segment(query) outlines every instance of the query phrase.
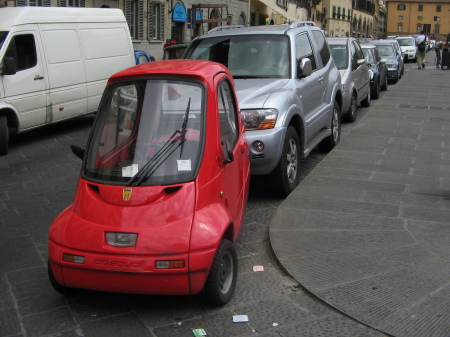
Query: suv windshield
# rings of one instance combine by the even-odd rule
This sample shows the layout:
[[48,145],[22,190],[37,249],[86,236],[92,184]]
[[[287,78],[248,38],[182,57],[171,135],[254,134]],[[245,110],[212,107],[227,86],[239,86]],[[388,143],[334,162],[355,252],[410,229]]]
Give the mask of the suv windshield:
[[400,45],[401,46],[415,46],[415,43],[413,38],[398,38],[396,39]]
[[192,42],[192,46],[189,49],[185,58],[190,59],[197,59],[208,60],[221,63],[229,69],[235,79],[244,78],[289,78],[290,67],[289,46],[289,41],[287,36],[277,35],[235,35],[209,38],[198,39]]
[[88,145],[84,171],[85,177],[102,183],[132,185],[144,184],[149,185],[171,184],[184,182],[194,179],[197,169],[202,148],[204,111],[204,87],[200,83],[167,79],[140,80],[112,85],[105,92]]
[[383,56],[389,56],[393,57],[395,56],[395,52],[393,47],[391,46],[393,45],[377,45],[377,49],[378,49],[380,55]]

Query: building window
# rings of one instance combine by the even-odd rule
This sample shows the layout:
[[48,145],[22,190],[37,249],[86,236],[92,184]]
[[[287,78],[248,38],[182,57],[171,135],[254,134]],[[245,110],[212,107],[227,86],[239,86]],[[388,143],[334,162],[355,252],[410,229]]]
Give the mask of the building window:
[[333,16],[331,17],[336,18],[337,14],[336,13],[336,6],[333,6]]
[[149,40],[164,40],[164,25],[165,27],[164,18],[165,4],[158,2],[149,2],[148,15],[148,27],[149,31],[148,34]]
[[418,11],[423,11],[423,5],[418,5]]
[[422,33],[420,32],[424,29],[422,29],[422,25],[418,25],[417,28],[417,33]]
[[61,7],[85,7],[85,0],[59,0],[58,2],[58,6]]
[[350,22],[351,20],[351,16],[350,9],[348,9],[348,16],[347,17]]
[[406,5],[398,5],[397,8],[399,10],[405,10],[406,9]]
[[399,20],[403,20],[403,16],[399,16],[398,18]]
[[132,39],[138,39],[143,40],[143,17],[144,13],[143,6],[143,0],[125,0],[125,16],[129,27],[130,33]]
[[424,20],[423,19],[423,17],[422,16],[418,16],[418,21]]
[[337,18],[340,19],[341,17],[341,9],[342,8],[338,7],[338,11]]
[[281,7],[287,8],[288,2],[288,0],[277,0],[277,5]]
[[18,7],[27,6],[35,6],[46,7],[50,7],[51,5],[51,0],[19,0],[17,1],[17,5]]
[[439,32],[440,34],[440,26],[441,25],[437,24],[435,26],[435,31],[434,32],[438,34]]
[[403,32],[403,26],[404,25],[400,24],[398,26],[398,32]]
[[441,5],[437,5],[436,8],[436,12],[441,12]]

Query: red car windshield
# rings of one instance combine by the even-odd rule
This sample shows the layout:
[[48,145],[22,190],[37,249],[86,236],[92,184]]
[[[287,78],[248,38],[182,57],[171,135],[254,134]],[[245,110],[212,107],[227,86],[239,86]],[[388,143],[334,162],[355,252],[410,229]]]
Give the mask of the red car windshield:
[[197,172],[203,145],[205,90],[200,82],[168,79],[154,79],[123,82],[109,86],[104,94],[88,144],[83,173],[85,178],[102,183],[126,185],[156,185],[180,183],[194,179]]

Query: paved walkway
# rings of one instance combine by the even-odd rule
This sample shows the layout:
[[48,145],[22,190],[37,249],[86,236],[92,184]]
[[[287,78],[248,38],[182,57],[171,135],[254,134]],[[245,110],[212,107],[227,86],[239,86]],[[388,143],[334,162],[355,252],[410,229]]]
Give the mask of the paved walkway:
[[282,266],[307,290],[333,307],[359,321],[390,335],[399,336],[450,336],[450,71],[434,69],[435,54],[427,53],[426,69],[418,70],[415,64],[406,64],[404,77],[378,100],[373,101],[369,111],[330,154],[303,180],[298,188],[281,204],[270,225],[270,239],[273,250]]

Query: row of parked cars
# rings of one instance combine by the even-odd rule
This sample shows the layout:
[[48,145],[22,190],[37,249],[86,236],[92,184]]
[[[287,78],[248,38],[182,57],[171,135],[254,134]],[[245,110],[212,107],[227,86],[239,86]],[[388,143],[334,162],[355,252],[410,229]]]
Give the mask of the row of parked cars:
[[[55,219],[49,230],[49,279],[58,292],[69,293],[78,288],[109,291],[154,294],[195,294],[203,291],[214,305],[223,305],[231,299],[236,285],[238,259],[234,244],[241,228],[248,191],[250,175],[263,175],[275,193],[284,197],[293,191],[299,183],[301,161],[317,147],[323,151],[330,151],[339,143],[341,135],[341,120],[355,121],[357,103],[368,107],[379,92],[370,88],[376,82],[376,88],[386,89],[389,78],[390,61],[380,57],[383,44],[362,46],[354,38],[338,39],[326,38],[322,30],[312,22],[296,22],[289,25],[219,29],[192,40],[180,60],[155,61],[129,68],[112,76],[108,82],[86,148],[73,147],[74,153],[84,160],[74,202]],[[387,66],[387,71],[375,70]]]

